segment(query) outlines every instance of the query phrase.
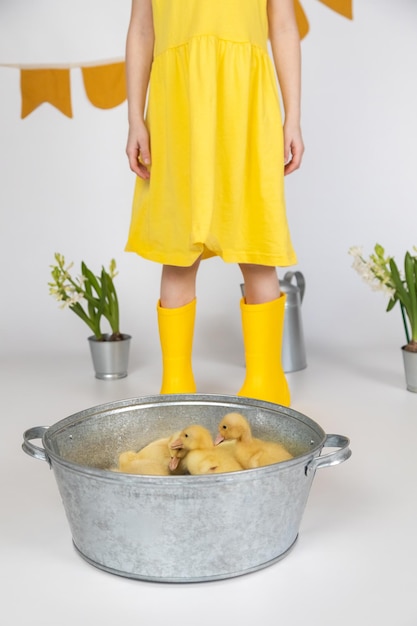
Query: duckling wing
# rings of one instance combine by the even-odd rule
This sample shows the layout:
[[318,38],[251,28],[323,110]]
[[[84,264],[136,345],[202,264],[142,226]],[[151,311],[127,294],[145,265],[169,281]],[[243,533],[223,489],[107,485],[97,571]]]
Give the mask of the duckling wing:
[[293,458],[286,448],[281,444],[274,442],[263,441],[259,440],[258,445],[259,449],[256,457],[257,467],[261,466],[268,465],[284,461]]
[[216,448],[211,449],[191,451],[186,457],[185,462],[189,473],[195,475],[221,473],[237,471],[243,469],[236,459],[229,453],[224,451],[220,451]]
[[168,465],[154,460],[148,459],[133,459],[130,464],[126,465],[123,471],[127,473],[139,475],[155,475],[164,476],[169,475]]
[[215,453],[218,459],[219,466],[222,468],[220,471],[227,472],[232,471],[236,471],[244,469],[243,465],[239,461],[236,456],[236,442],[225,442],[215,447]]
[[137,453],[132,450],[122,452],[119,456],[117,469],[121,472],[124,472],[126,467],[128,467],[133,460],[137,458]]
[[157,460],[168,464],[170,458],[168,446],[169,438],[162,438],[152,442],[137,452],[136,458],[146,460]]
[[191,475],[198,475],[214,473],[218,465],[218,460],[214,453],[208,450],[193,450],[188,453],[184,460],[184,462],[188,471]]

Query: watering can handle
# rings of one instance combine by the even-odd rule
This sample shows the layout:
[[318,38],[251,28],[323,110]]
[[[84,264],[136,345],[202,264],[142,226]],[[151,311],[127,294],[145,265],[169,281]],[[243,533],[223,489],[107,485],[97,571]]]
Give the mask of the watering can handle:
[[302,301],[304,296],[305,288],[305,280],[303,274],[299,271],[287,271],[283,278],[283,281],[290,283],[294,277],[297,285],[300,290],[300,299],[302,303]]

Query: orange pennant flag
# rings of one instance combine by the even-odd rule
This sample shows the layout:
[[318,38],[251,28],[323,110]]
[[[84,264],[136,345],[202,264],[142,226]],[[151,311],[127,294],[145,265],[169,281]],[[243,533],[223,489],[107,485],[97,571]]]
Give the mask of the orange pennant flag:
[[294,5],[296,18],[300,37],[302,39],[306,36],[309,31],[309,23],[305,13],[299,1],[300,0],[294,0]]
[[69,69],[21,69],[20,76],[20,80],[22,100],[21,116],[22,120],[43,103],[47,102],[54,106],[68,117],[72,118],[72,112],[70,86],[70,74]]
[[107,109],[115,107],[122,103],[126,98],[125,62],[119,62],[110,64],[97,66],[83,67],[82,71],[85,89],[89,100],[95,106],[102,109]]
[[353,9],[352,5],[354,0],[318,0],[322,3],[341,15],[349,19],[353,19]]

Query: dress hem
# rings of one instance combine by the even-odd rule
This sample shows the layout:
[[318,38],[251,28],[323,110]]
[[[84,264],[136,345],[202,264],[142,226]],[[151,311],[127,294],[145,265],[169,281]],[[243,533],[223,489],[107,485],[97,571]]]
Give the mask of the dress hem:
[[297,264],[297,259],[296,255],[272,255],[256,253],[240,252],[235,250],[229,251],[216,252],[206,248],[196,252],[194,256],[176,254],[174,259],[168,257],[166,253],[159,253],[154,250],[138,250],[137,248],[127,245],[124,252],[132,252],[148,260],[165,265],[170,265],[180,267],[190,267],[200,256],[202,260],[215,257],[218,257],[226,263],[235,264],[249,264],[279,267],[289,267]]

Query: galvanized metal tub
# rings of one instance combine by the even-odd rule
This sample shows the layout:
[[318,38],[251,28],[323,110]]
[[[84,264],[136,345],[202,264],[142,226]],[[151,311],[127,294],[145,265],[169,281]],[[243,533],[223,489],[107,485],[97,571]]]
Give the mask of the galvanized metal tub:
[[[300,524],[316,469],[340,463],[350,457],[349,438],[339,435],[327,435],[317,423],[297,411],[274,404],[241,397],[194,394],[187,394],[150,396],[114,402],[90,408],[70,416],[50,426],[33,427],[24,433],[23,450],[31,456],[48,462],[54,473],[69,523],[74,544],[81,556],[95,566],[112,573],[136,579],[166,582],[197,582],[228,578],[248,573],[270,565],[287,555],[297,539]],[[283,442],[295,456],[291,460],[260,468],[207,476],[140,476],[112,472],[108,468],[117,464],[118,454],[129,449],[138,449],[155,439],[165,436],[192,423],[200,423],[216,434],[218,423],[225,414],[237,410],[249,420],[254,436]],[[337,448],[321,457],[324,447]],[[42,447],[32,442],[37,439],[42,439]]]

